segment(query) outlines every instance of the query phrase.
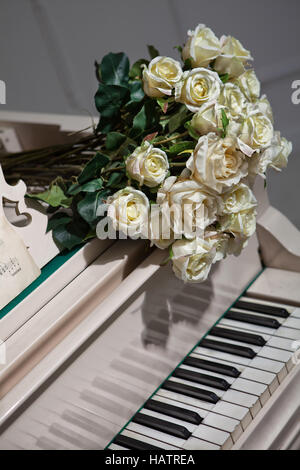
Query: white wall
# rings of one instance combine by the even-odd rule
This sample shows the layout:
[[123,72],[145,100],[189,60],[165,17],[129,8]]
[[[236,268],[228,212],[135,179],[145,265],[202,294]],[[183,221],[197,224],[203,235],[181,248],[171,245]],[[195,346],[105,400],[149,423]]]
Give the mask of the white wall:
[[300,78],[299,24],[300,14],[300,0],[100,0],[1,0],[0,27],[0,78],[7,83],[7,109],[13,110],[84,114],[89,112],[94,113],[93,98],[96,87],[93,63],[109,51],[126,51],[132,61],[146,55],[146,44],[154,44],[162,54],[178,56],[172,46],[180,44],[185,40],[187,30],[202,22],[213,28],[217,35],[231,34],[239,38],[255,58],[254,66],[262,83],[262,89],[268,96],[273,106],[276,128],[293,141],[294,149],[288,168],[280,174],[269,172],[268,189],[272,203],[286,214],[300,229],[299,190],[300,160],[300,107],[291,103],[291,82]]

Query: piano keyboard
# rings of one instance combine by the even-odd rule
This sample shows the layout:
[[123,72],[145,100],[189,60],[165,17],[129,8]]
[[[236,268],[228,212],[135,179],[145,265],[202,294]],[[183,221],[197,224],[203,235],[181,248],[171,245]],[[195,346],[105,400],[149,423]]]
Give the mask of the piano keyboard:
[[246,297],[242,297],[233,306],[183,360],[107,447],[113,450],[144,450],[159,449],[206,450],[229,449],[233,446],[294,367],[295,342],[300,340],[300,308],[277,304]]

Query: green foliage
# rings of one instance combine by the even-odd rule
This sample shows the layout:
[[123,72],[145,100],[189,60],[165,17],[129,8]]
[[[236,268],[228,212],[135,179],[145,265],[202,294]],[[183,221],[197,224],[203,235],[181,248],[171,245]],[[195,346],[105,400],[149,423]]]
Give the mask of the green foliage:
[[171,146],[168,151],[171,155],[177,155],[186,150],[193,150],[195,146],[195,145],[193,142],[189,141],[181,141]]
[[223,108],[221,111],[221,117],[223,128],[223,132],[222,137],[224,138],[226,137],[227,129],[227,128],[229,124],[229,120]]
[[101,75],[101,80],[104,84],[109,85],[115,85],[126,86],[128,82],[129,76],[129,60],[125,53],[108,53],[103,59],[100,65]]
[[95,192],[91,193],[87,193],[83,199],[77,204],[77,209],[79,214],[85,222],[87,222],[91,227],[95,226],[98,220],[97,212],[99,207],[107,197],[109,193],[108,189],[103,191]]
[[168,123],[168,128],[170,133],[172,133],[178,129],[182,126],[183,126],[187,119],[190,113],[188,109],[187,109],[185,105],[180,105],[179,110],[171,116],[171,117]]
[[152,129],[158,124],[159,120],[159,115],[157,109],[155,105],[155,101],[150,100],[145,103],[140,111],[136,115],[133,120],[132,130],[130,132],[130,137],[135,138],[139,137],[145,134],[146,131],[150,131]]
[[197,140],[199,139],[199,135],[198,134],[192,126],[191,123],[191,121],[187,121],[185,124],[185,128],[188,130],[189,134],[193,139]]
[[143,65],[148,66],[149,62],[148,60],[144,59],[140,59],[134,63],[129,72],[129,78],[134,79],[140,78],[142,77]]
[[100,170],[106,166],[109,161],[109,157],[99,152],[97,152],[93,159],[89,161],[78,178],[78,183],[82,184],[88,181],[88,180],[96,178],[100,174]]
[[71,206],[72,199],[67,197],[64,192],[62,188],[57,184],[52,184],[49,189],[41,193],[33,194],[28,195],[30,198],[39,200],[45,202],[51,206],[56,208],[59,207],[67,208]]
[[227,73],[223,74],[219,74],[219,76],[220,80],[224,83],[223,84],[227,83],[227,82],[229,79],[229,74]]
[[153,59],[158,56],[160,55],[158,50],[152,45],[147,45],[148,52],[150,56],[151,59]]

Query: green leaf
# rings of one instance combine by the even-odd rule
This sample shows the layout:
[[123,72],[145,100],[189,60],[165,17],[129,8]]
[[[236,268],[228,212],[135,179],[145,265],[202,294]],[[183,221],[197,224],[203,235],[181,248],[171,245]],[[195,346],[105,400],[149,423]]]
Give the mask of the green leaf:
[[183,70],[185,71],[190,70],[193,68],[192,64],[192,60],[191,58],[187,58],[186,60],[185,58]]
[[191,125],[191,121],[189,121],[185,123],[184,127],[188,130],[189,134],[193,139],[197,140],[199,139],[199,135],[198,134]]
[[62,189],[59,185],[55,184],[53,184],[49,189],[44,192],[41,193],[28,195],[30,198],[39,200],[45,202],[51,206],[54,207],[62,207],[66,208],[70,207],[70,206],[72,202],[72,198],[67,198],[67,197]]
[[84,221],[78,217],[71,222],[67,224],[61,224],[54,228],[52,234],[54,240],[61,248],[65,248],[70,250],[76,246],[82,244],[90,229],[89,225]]
[[124,86],[128,83],[129,73],[129,60],[125,53],[110,53],[104,56],[100,65],[101,75],[101,80],[104,84],[109,85],[119,85]]
[[147,45],[148,52],[151,58],[152,59],[153,59],[158,56],[160,55],[158,50],[152,45]]
[[98,90],[95,96],[95,102],[97,110],[101,113],[101,118],[99,123],[98,128],[104,132],[107,132],[111,130],[116,122],[120,119],[120,109],[128,100],[130,96],[129,88],[123,86],[113,85],[107,85],[100,82]]
[[107,165],[107,164],[110,160],[109,157],[99,152],[97,152],[94,158],[87,163],[82,172],[79,176],[78,179],[78,184],[82,184],[88,181],[88,180],[93,179],[98,176],[100,170]]
[[60,225],[65,225],[71,221],[72,220],[71,216],[70,216],[63,212],[59,212],[55,214],[48,220],[47,230],[46,231],[48,232],[54,229]]
[[177,113],[174,114],[170,119],[168,124],[169,132],[172,133],[182,126],[188,117],[190,113],[188,109],[187,109],[185,105],[182,105]]
[[221,111],[221,117],[223,128],[223,132],[222,136],[223,138],[226,137],[227,128],[229,124],[229,120],[223,108]]
[[177,49],[180,54],[182,54],[183,48],[182,46],[174,46],[174,49]]
[[221,81],[225,84],[229,79],[229,74],[227,73],[223,74],[219,74],[219,77]]
[[97,212],[99,205],[103,204],[103,200],[107,198],[109,191],[105,190],[105,191],[96,192],[92,193],[87,193],[85,197],[77,204],[77,210],[80,215],[88,224],[92,226],[96,224],[98,220]]
[[133,121],[133,125],[132,129],[130,133],[130,137],[136,137],[144,133],[147,129],[151,129],[157,125],[159,121],[159,117],[157,111],[155,107],[155,100],[147,101],[138,114],[134,117]]
[[122,134],[118,132],[111,132],[107,134],[105,145],[106,149],[109,151],[118,149],[126,139],[126,135]]
[[189,141],[182,141],[180,142],[175,144],[170,147],[168,151],[173,155],[176,155],[184,151],[185,150],[193,150],[195,145],[193,142]]
[[102,178],[97,178],[97,179],[90,181],[86,183],[81,186],[81,192],[94,192],[102,188],[103,186],[103,182]]
[[138,80],[130,83],[129,82],[130,98],[130,102],[139,102],[143,99],[145,95],[142,86],[142,82]]
[[100,82],[102,81],[101,78],[101,70],[100,65],[96,60],[94,63],[95,68],[95,72],[97,80]]
[[144,65],[148,66],[149,62],[148,60],[144,59],[139,59],[139,60],[135,62],[131,68],[129,73],[129,77],[132,79],[140,78],[142,77],[143,65]]
[[124,172],[113,172],[110,176],[109,181],[108,179],[107,187],[115,188],[116,187],[120,184],[125,175]]

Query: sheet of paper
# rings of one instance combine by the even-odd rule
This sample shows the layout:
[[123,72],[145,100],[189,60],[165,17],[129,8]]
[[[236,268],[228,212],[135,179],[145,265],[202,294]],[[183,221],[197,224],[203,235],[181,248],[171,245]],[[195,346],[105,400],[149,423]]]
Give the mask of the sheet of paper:
[[40,270],[29,253],[24,243],[19,236],[8,222],[4,214],[0,212],[0,310],[11,301],[40,275]]

